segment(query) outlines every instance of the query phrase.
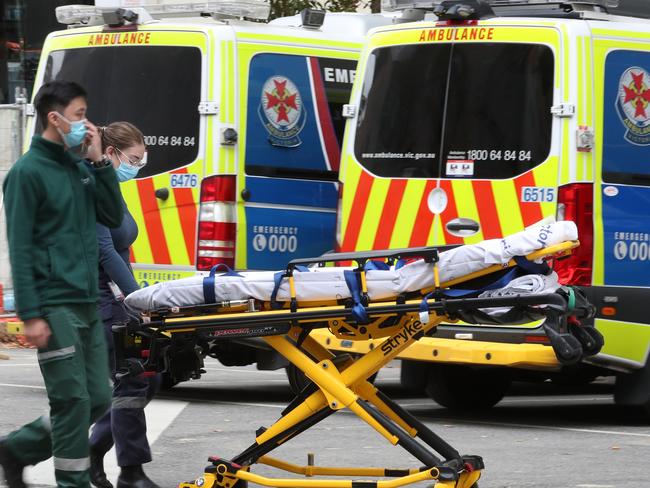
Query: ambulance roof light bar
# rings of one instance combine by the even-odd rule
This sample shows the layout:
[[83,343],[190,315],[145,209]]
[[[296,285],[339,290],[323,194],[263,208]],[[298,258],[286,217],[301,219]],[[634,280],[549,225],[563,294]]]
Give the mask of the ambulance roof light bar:
[[[150,0],[96,0],[96,6],[78,5],[68,5],[55,8],[58,22],[69,26],[104,25],[106,13],[115,13],[121,10],[128,16],[134,13],[133,22],[123,15],[119,22],[127,21],[141,24],[156,19],[178,17],[196,17],[210,15],[217,17],[246,18],[258,20],[267,20],[270,12],[270,5],[269,0],[217,0],[200,2],[179,0],[171,1],[159,0],[154,3]],[[108,20],[116,20],[115,16],[109,15]]]
[[492,17],[494,17],[494,13],[489,4],[484,0],[465,0],[461,1],[447,0],[442,2],[434,8],[433,12],[437,16],[439,20],[447,21],[454,21],[477,20]]
[[[493,11],[499,14],[505,13],[506,8],[509,15],[515,9],[533,8],[542,9],[546,7],[552,7],[559,8],[567,12],[588,10],[607,12],[607,9],[618,7],[619,0],[382,0],[382,10],[390,12],[416,9],[436,12],[440,12],[444,17],[437,16],[442,20],[470,20],[476,18],[485,18],[494,15]],[[469,13],[470,9],[474,9],[474,13]]]

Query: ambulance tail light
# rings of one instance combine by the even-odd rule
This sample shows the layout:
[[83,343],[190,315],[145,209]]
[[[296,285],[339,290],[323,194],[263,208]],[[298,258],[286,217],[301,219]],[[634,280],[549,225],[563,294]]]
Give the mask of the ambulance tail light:
[[593,255],[593,185],[589,183],[576,183],[560,187],[558,193],[557,220],[570,220],[576,223],[578,230],[578,237],[581,245],[567,258],[556,260],[554,269],[558,274],[560,283],[568,285],[590,286],[592,281]]
[[226,176],[214,176],[205,178],[201,184],[200,207],[198,229],[197,264],[197,270],[210,270],[214,265],[223,264],[233,268],[235,260],[236,226],[236,178],[233,174]]

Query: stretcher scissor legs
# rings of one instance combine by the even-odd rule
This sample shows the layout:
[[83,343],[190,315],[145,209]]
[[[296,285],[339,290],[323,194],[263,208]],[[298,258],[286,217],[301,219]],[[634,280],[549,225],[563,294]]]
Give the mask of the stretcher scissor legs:
[[[264,337],[265,341],[297,367],[312,381],[282,413],[281,417],[270,427],[258,429],[254,444],[230,460],[213,457],[204,474],[194,482],[180,484],[180,488],[234,488],[236,484],[249,481],[263,486],[301,488],[391,488],[424,481],[435,481],[435,488],[469,488],[474,487],[483,467],[483,460],[477,456],[462,456],[450,445],[368,382],[368,378],[396,357],[399,353],[441,322],[446,317],[432,314],[428,323],[424,324],[412,316],[378,346],[358,359],[350,358],[346,361],[335,361],[331,353],[309,337],[301,337],[301,329],[294,326],[287,335]],[[271,451],[342,408],[347,408],[392,444],[401,446],[424,465],[419,468],[391,468],[298,466],[267,456]],[[304,475],[304,478],[271,478],[252,473],[251,468],[255,463],[271,466],[287,472]],[[367,481],[312,479],[316,476],[386,477],[392,480]],[[300,346],[293,340],[299,338]]]

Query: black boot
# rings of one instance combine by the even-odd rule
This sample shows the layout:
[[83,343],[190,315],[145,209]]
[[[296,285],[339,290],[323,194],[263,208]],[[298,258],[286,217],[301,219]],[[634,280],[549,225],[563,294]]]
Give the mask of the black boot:
[[104,472],[103,461],[104,453],[99,453],[91,448],[90,453],[90,480],[93,485],[98,488],[113,488],[112,483],[107,479],[105,471]]
[[122,466],[117,482],[117,488],[160,488],[157,484],[147,477],[142,468],[142,465],[136,465],[132,466]]
[[22,475],[25,466],[12,454],[6,445],[5,439],[0,439],[0,466],[2,466],[4,475],[0,480],[4,480],[5,484],[10,488],[26,488]]

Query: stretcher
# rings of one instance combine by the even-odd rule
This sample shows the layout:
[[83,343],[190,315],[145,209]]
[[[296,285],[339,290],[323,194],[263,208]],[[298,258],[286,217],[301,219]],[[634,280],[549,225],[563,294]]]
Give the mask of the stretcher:
[[[448,248],[432,247],[384,251],[330,254],[311,259],[299,259],[290,262],[279,279],[289,287],[285,301],[245,299],[163,308],[147,311],[127,323],[114,325],[116,348],[121,367],[118,376],[184,369],[193,379],[201,376],[206,349],[215,341],[259,337],[303,372],[311,381],[287,407],[273,425],[258,430],[251,446],[233,458],[210,457],[208,465],[196,480],[179,484],[180,488],[243,488],[249,482],[265,486],[301,488],[394,488],[421,482],[432,482],[436,488],[475,488],[484,466],[479,455],[462,455],[448,443],[376,388],[368,379],[417,340],[434,332],[439,323],[459,320],[515,323],[544,318],[546,330],[560,361],[571,362],[598,351],[603,339],[586,323],[595,310],[578,290],[563,286],[554,291],[531,294],[507,292],[495,286],[517,270],[521,273],[550,272],[544,260],[562,258],[578,245],[578,241],[568,241],[540,249],[522,258],[513,259],[445,282],[440,281],[440,253]],[[341,409],[348,409],[391,444],[400,446],[421,463],[421,467],[336,467],[292,464],[270,456],[270,452]],[[381,262],[390,263],[417,258],[430,266],[432,286],[388,298],[371,300],[368,294],[367,273]],[[304,266],[319,266],[340,262],[353,262],[349,297],[303,302],[296,295],[295,275]],[[352,340],[382,339],[378,346],[362,356],[336,356],[312,338],[310,332],[327,327],[337,337]],[[261,476],[253,471],[257,463],[302,476],[285,478]]]

